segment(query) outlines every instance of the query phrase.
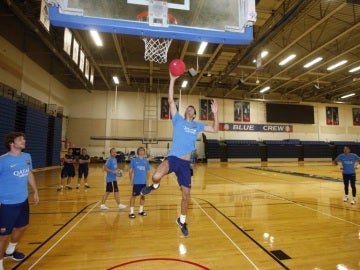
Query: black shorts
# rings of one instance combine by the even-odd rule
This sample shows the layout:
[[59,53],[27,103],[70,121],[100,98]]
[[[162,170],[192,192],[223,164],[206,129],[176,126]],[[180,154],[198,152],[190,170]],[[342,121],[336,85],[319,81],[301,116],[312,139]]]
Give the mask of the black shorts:
[[75,169],[73,165],[71,166],[64,166],[61,172],[61,178],[74,177],[75,175]]
[[[84,178],[87,178],[88,176],[89,170],[88,166],[81,166],[84,164],[80,164],[78,170],[78,178],[82,178],[84,175]],[[87,165],[86,163],[85,165]]]
[[143,188],[147,185],[145,184],[134,184],[133,187],[132,196],[139,196],[142,189]]
[[117,192],[119,191],[118,186],[118,184],[116,180],[115,181],[109,182],[106,183],[106,192]]
[[28,225],[29,223],[29,205],[28,200],[24,201],[24,202],[16,204],[1,204],[0,207],[0,235],[7,235],[11,234],[12,230],[15,228],[20,228]]

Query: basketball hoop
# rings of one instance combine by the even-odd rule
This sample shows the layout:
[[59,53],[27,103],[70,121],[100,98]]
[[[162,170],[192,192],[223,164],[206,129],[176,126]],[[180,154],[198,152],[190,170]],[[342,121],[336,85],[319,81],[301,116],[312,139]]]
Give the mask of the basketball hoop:
[[[144,41],[145,47],[144,59],[147,61],[160,63],[167,63],[167,58],[168,50],[171,44],[172,40],[171,38],[161,38],[147,37],[143,37],[142,40]],[[149,21],[149,25],[156,26],[163,26],[167,27],[169,21],[173,24],[177,24],[176,18],[170,14],[168,14],[166,19],[154,17],[151,13],[149,17],[149,11],[144,11],[138,15],[137,18],[138,21],[145,21],[143,20]]]

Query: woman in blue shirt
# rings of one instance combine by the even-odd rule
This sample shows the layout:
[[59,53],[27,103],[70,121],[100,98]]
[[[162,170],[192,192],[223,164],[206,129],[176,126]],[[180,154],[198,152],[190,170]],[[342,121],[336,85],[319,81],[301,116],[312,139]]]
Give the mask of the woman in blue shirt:
[[360,158],[357,154],[351,153],[351,150],[349,146],[344,146],[344,153],[338,155],[334,161],[334,164],[337,165],[339,161],[342,165],[342,171],[344,186],[345,196],[343,200],[345,202],[349,201],[348,200],[349,186],[349,182],[351,186],[353,199],[352,199],[351,203],[353,206],[356,202],[356,184],[355,186],[356,178],[356,173],[355,171],[356,167],[360,160]]

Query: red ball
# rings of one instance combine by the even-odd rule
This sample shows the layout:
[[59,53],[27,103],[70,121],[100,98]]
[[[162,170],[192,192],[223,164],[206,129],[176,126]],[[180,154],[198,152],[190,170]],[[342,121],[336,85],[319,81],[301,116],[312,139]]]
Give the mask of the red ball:
[[185,72],[186,68],[185,63],[180,59],[175,59],[170,62],[169,67],[170,71],[173,76],[180,76]]

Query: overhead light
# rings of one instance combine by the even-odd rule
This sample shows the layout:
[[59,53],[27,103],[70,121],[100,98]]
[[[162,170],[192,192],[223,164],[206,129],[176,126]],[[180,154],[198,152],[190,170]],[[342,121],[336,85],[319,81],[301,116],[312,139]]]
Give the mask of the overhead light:
[[198,50],[197,54],[202,55],[204,52],[208,44],[208,42],[202,42],[200,45],[199,49]]
[[96,45],[100,47],[103,46],[103,43],[97,31],[95,30],[90,30],[90,33]]
[[112,78],[114,82],[116,85],[120,83],[118,82],[120,82],[118,77],[117,76],[113,76]]
[[357,67],[350,69],[349,72],[352,73],[357,71],[360,70],[360,66],[357,66]]
[[264,87],[264,88],[260,90],[260,93],[263,93],[269,90],[270,90],[270,86],[268,86]]
[[339,62],[332,65],[327,68],[328,71],[330,71],[342,65],[343,65],[349,61],[347,60],[343,60]]
[[261,58],[265,58],[268,54],[270,52],[266,51],[262,51],[261,54]]
[[296,57],[296,54],[292,54],[290,55],[279,63],[280,66],[282,66],[286,64],[290,61]]
[[188,85],[188,81],[186,80],[185,79],[182,83],[181,87],[184,88]]
[[307,68],[308,68],[321,61],[322,60],[324,59],[322,57],[318,57],[313,60],[307,63],[302,67]]
[[343,96],[340,97],[343,99],[351,97],[355,95],[355,93],[351,93]]

